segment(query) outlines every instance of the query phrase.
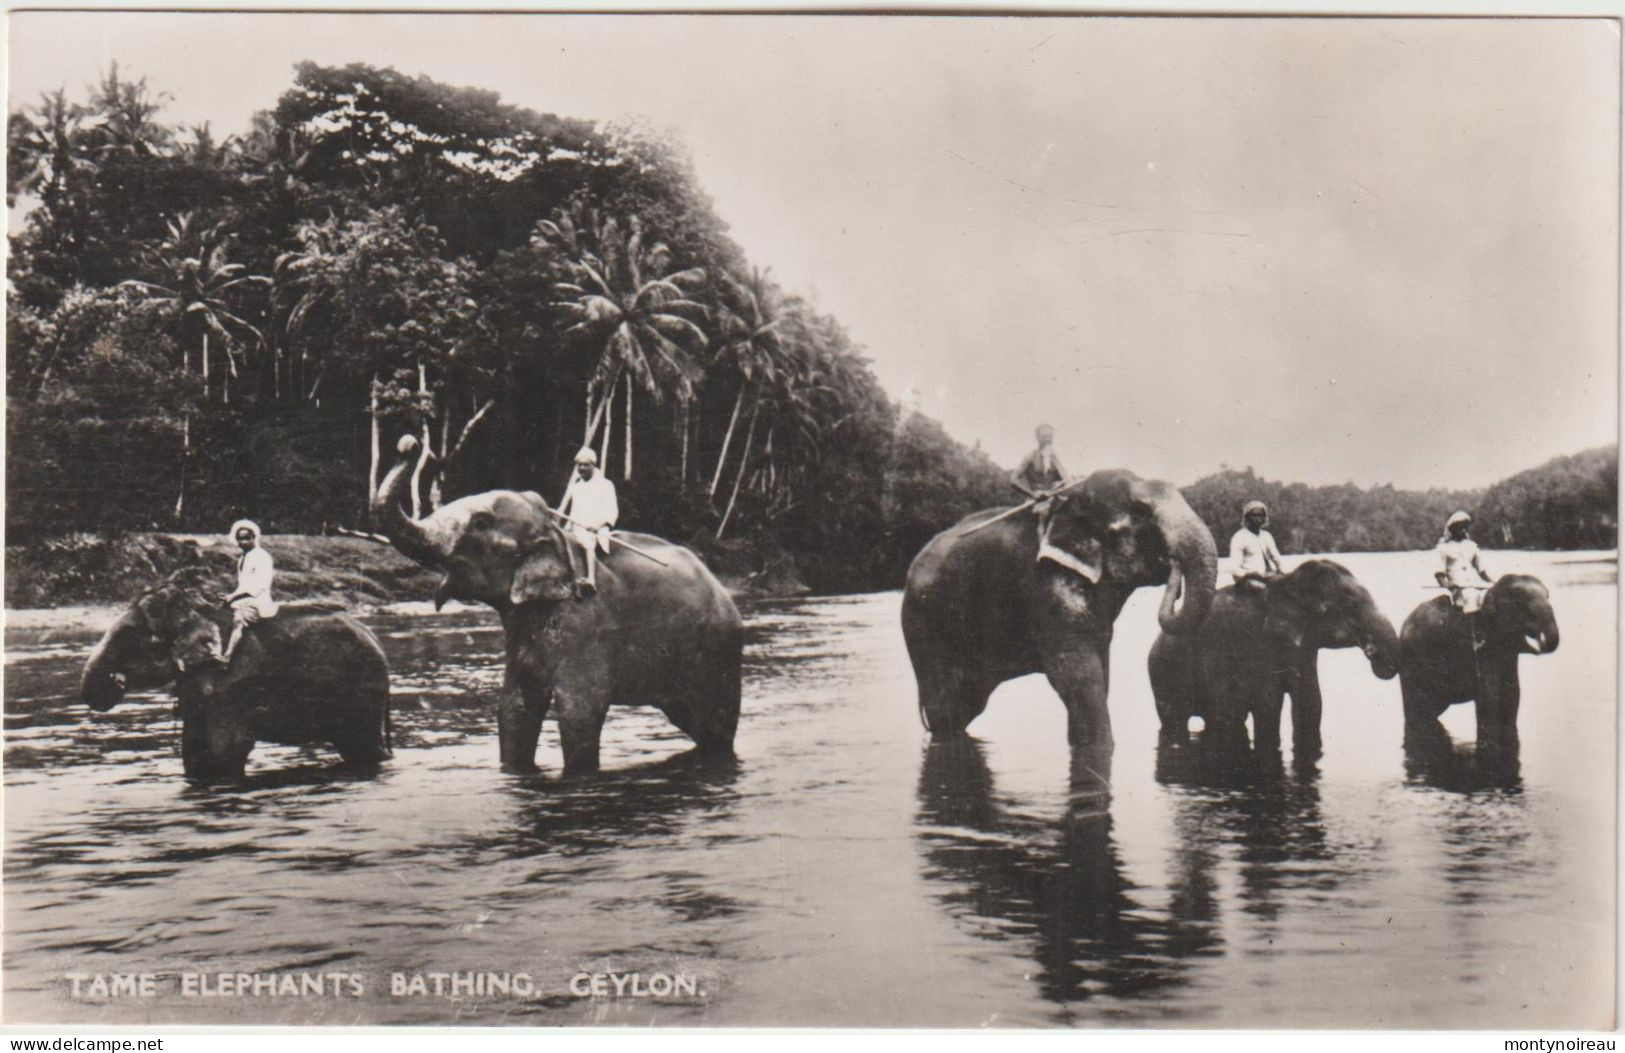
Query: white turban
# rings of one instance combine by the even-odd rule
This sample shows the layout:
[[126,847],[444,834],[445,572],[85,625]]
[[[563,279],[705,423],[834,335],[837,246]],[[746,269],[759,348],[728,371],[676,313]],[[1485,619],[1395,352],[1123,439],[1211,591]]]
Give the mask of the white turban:
[[229,538],[235,541],[239,531],[246,529],[252,534],[255,544],[259,543],[261,536],[261,531],[257,524],[250,520],[242,519],[233,523],[228,533]]

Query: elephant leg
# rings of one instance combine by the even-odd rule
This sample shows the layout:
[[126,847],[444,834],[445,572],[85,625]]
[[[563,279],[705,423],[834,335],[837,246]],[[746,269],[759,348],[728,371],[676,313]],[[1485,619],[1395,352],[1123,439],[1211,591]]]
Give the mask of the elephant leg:
[[1479,672],[1478,696],[1476,702],[1477,728],[1477,748],[1480,756],[1498,751],[1515,751],[1519,743],[1516,722],[1521,693],[1517,673],[1517,657],[1483,659]]
[[535,757],[543,721],[553,698],[554,687],[548,670],[531,661],[527,655],[510,644],[502,693],[498,707],[499,752],[502,771],[524,775],[536,771]]
[[1322,753],[1321,725],[1323,708],[1322,695],[1312,651],[1306,663],[1300,663],[1290,683],[1292,725],[1295,760],[1317,757]]
[[1247,748],[1249,744],[1246,724],[1247,716],[1254,706],[1253,687],[1248,670],[1231,657],[1216,657],[1201,668],[1201,674],[1210,680],[1201,713],[1204,723],[1202,738],[1205,745],[1222,752]]
[[919,676],[919,706],[926,725],[934,741],[947,741],[964,735],[969,724],[984,711],[995,684],[971,670],[952,667]]
[[725,656],[714,656],[705,668],[690,671],[660,704],[669,719],[703,751],[725,754],[731,753],[739,716],[741,688],[737,657],[730,663]]
[[1438,721],[1449,705],[1420,684],[1417,677],[1408,677],[1401,673],[1401,689],[1405,719],[1407,726],[1425,727]]
[[566,776],[586,775],[598,772],[601,729],[611,701],[611,690],[606,670],[588,667],[562,671],[553,694],[553,703],[557,718],[564,757],[564,772]]
[[1280,682],[1273,674],[1267,674],[1262,680],[1252,686],[1253,701],[1250,707],[1253,720],[1253,741],[1256,752],[1279,751],[1281,744],[1281,721],[1284,703],[1284,691]]
[[377,765],[390,756],[385,729],[388,718],[389,699],[387,686],[380,690],[360,690],[345,701],[343,709],[355,717],[333,740],[334,747],[347,764],[366,766]]
[[1044,660],[1044,670],[1050,683],[1065,705],[1068,713],[1068,741],[1074,747],[1108,748],[1114,743],[1107,700],[1109,685],[1109,668],[1105,647],[1086,643],[1069,651],[1051,654]]
[[238,782],[244,779],[247,761],[255,744],[251,741],[246,743],[235,743],[202,753],[183,756],[183,768],[187,778],[204,782]]
[[1157,639],[1153,646],[1148,663],[1149,676],[1160,724],[1159,743],[1166,745],[1182,744],[1189,740],[1189,721],[1196,710],[1195,697],[1196,687],[1189,645],[1165,636]]
[[498,710],[499,750],[502,770],[511,773],[524,774],[536,771],[535,757],[543,719],[547,713],[548,695],[542,694],[539,700],[515,688],[504,689]]

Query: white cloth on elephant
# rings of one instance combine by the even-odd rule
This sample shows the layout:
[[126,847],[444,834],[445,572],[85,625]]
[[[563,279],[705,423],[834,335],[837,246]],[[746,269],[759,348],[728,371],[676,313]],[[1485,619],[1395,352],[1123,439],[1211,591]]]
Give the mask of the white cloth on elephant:
[[279,606],[270,594],[274,570],[273,559],[268,551],[257,545],[242,554],[238,562],[238,582],[236,591],[232,594],[231,605],[234,609],[250,606],[259,617],[268,618],[275,617],[279,610]]
[[602,527],[595,531],[589,530],[583,527],[571,525],[570,534],[577,544],[586,549],[592,548],[595,543],[607,555],[610,551],[610,532],[608,527]]
[[1269,530],[1260,530],[1257,534],[1242,526],[1232,537],[1230,548],[1230,558],[1233,564],[1232,575],[1235,581],[1248,574],[1266,576],[1282,571],[1281,555]]
[[612,527],[618,518],[618,505],[614,484],[601,472],[595,472],[590,478],[582,479],[579,474],[573,476],[559,508],[560,513],[567,515],[591,532],[601,527]]
[[1442,570],[1455,607],[1466,614],[1476,612],[1481,606],[1488,584],[1484,579],[1479,561],[1479,547],[1471,538],[1454,539],[1447,537],[1441,539],[1436,548],[1443,565]]
[[1453,588],[1472,586],[1481,586],[1485,584],[1479,568],[1479,546],[1470,538],[1455,539],[1445,538],[1440,540],[1435,550],[1441,558],[1446,584]]

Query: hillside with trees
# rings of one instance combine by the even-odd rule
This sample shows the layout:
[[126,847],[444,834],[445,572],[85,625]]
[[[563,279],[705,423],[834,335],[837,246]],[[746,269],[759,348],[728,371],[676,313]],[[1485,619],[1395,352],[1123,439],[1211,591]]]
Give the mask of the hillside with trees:
[[497,487],[534,489],[557,501],[577,447],[591,444],[622,494],[623,521],[727,555],[795,562],[814,587],[894,584],[916,547],[943,522],[1006,497],[1003,472],[923,418],[898,413],[842,325],[747,259],[701,189],[679,147],[645,129],[576,120],[507,105],[494,94],[362,65],[331,69],[308,63],[245,135],[220,138],[208,127],[171,127],[146,82],[114,67],[78,101],[59,91],[9,115],[7,203],[26,206],[26,228],[13,238],[8,293],[7,532],[19,544],[71,532],[210,531],[247,514],[279,534],[365,526],[369,501],[402,433],[421,439],[413,498],[418,513],[462,494]]

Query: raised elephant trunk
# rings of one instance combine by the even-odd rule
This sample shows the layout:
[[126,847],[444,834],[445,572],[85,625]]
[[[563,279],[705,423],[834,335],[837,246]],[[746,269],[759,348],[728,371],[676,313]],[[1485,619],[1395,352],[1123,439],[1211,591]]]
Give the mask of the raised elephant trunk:
[[1158,621],[1163,631],[1172,634],[1190,633],[1201,625],[1213,600],[1217,576],[1217,553],[1211,532],[1174,487],[1165,482],[1141,483],[1142,491],[1137,496],[1149,506],[1169,550],[1170,565],[1166,591],[1158,612]]
[[401,504],[418,442],[409,435],[402,438],[398,446],[400,457],[385,477],[372,504],[374,523],[403,554],[425,565],[438,566],[451,554],[453,539],[440,536],[428,522],[412,519],[403,512]]

